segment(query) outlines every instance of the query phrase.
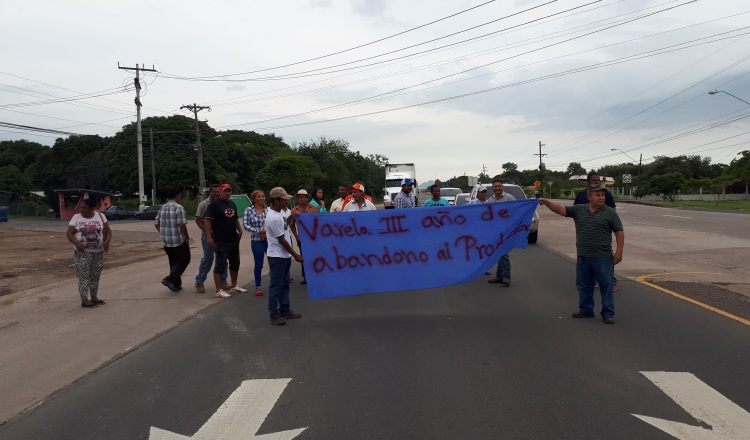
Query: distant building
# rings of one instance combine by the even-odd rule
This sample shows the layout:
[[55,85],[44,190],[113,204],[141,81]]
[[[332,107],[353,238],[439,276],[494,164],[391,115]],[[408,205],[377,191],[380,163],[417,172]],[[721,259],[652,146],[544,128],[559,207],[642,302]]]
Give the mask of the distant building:
[[65,220],[70,220],[75,214],[79,212],[79,208],[82,201],[89,198],[93,198],[99,200],[97,207],[97,211],[101,211],[112,205],[111,198],[112,194],[108,192],[99,191],[88,189],[56,189],[55,191],[58,195],[60,219]]

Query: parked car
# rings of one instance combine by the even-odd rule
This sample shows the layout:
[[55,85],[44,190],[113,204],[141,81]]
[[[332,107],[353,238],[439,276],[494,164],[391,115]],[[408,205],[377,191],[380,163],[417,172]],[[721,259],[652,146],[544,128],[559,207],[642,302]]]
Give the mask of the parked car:
[[108,220],[112,220],[131,219],[135,218],[136,212],[134,209],[128,206],[120,205],[114,205],[107,208],[102,212]]
[[162,207],[161,203],[156,205],[148,206],[143,211],[135,213],[135,220],[154,220],[156,216]]
[[449,205],[455,205],[457,196],[463,192],[460,188],[440,188],[440,196],[448,201]]
[[470,193],[459,193],[455,198],[455,205],[457,205],[468,204],[469,202]]
[[[536,209],[534,213],[532,223],[529,230],[528,239],[528,244],[536,244],[538,237],[539,214]],[[510,194],[519,200],[527,199],[526,195],[520,186],[510,183],[503,183],[504,191]],[[478,184],[473,187],[469,197],[467,203],[476,198],[477,190],[480,185]],[[492,196],[492,190],[490,185],[487,185],[488,189],[488,198]]]

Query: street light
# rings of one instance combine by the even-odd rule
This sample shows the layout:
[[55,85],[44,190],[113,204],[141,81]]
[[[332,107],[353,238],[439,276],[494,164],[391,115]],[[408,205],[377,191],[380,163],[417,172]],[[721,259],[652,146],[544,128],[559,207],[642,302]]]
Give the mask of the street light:
[[714,95],[720,93],[724,93],[735,98],[736,99],[741,101],[746,104],[750,105],[750,102],[744,100],[728,92],[721,90],[713,90],[708,92],[709,95]]
[[[642,160],[642,154],[641,152],[639,160],[638,177],[638,182],[640,185],[640,179]],[[620,149],[615,148],[611,148],[611,151],[618,151],[624,154],[628,157],[635,162],[635,160],[624,151]]]

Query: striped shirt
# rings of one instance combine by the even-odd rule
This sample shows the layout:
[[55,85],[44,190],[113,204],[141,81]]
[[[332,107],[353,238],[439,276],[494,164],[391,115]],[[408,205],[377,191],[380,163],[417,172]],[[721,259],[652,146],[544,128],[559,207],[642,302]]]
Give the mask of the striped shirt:
[[250,205],[245,211],[243,218],[243,227],[246,231],[251,232],[251,241],[267,241],[259,236],[260,230],[265,228],[265,223],[269,207],[265,208],[262,215],[258,213],[258,212],[254,205]]
[[182,244],[185,240],[178,225],[182,224],[187,225],[186,214],[184,208],[173,200],[170,200],[162,206],[155,219],[155,223],[159,225],[159,233],[165,247],[176,247]]
[[411,194],[406,194],[403,190],[397,194],[393,201],[394,203],[394,208],[398,209],[403,208],[414,208],[415,204],[414,200]]
[[576,241],[577,255],[581,257],[610,257],[613,255],[612,246],[612,233],[624,230],[621,220],[615,210],[605,205],[600,209],[593,213],[589,211],[589,204],[581,205],[566,206],[566,217],[570,217],[574,219],[576,231]]

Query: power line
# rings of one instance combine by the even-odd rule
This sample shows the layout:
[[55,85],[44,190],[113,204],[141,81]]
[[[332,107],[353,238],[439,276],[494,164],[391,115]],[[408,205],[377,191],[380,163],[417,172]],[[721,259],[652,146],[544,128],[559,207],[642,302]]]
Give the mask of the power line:
[[[472,27],[440,37],[387,52],[353,61],[311,70],[269,77],[242,79],[231,80],[227,79],[201,79],[172,76],[164,74],[165,78],[195,81],[249,82],[294,79],[334,73],[382,64],[390,61],[412,57],[423,53],[430,52],[464,43],[470,41],[479,39],[490,35],[500,33],[521,26],[548,18],[557,15],[597,3],[604,0],[597,0],[557,13],[533,20],[508,28],[496,31],[476,37],[439,47],[398,57],[390,60],[381,61],[369,64],[324,72],[319,72],[322,70],[327,70],[377,58],[426,44],[447,38],[499,21],[545,6],[559,0],[551,0],[546,3],[530,8]],[[695,2],[699,0],[690,0],[688,3]]]
[[239,73],[200,77],[185,77],[173,75],[173,79],[194,80],[207,80],[211,78],[222,78],[257,73],[289,67],[338,55],[378,43],[428,26],[454,17],[489,4],[496,0],[491,0],[480,4],[441,18],[392,35],[346,49],[328,54],[291,63],[274,67],[266,68],[258,70]]

